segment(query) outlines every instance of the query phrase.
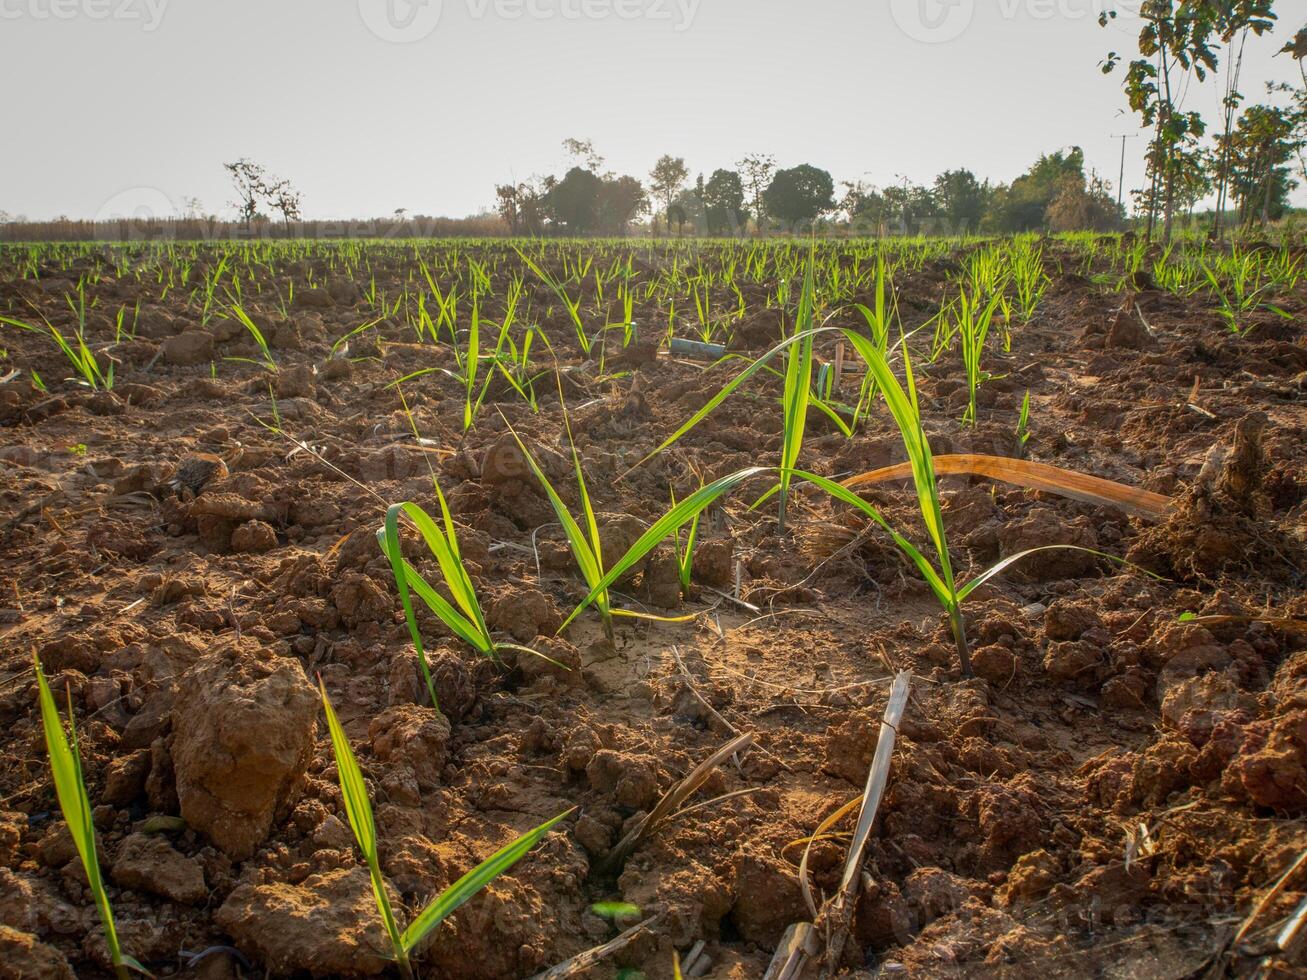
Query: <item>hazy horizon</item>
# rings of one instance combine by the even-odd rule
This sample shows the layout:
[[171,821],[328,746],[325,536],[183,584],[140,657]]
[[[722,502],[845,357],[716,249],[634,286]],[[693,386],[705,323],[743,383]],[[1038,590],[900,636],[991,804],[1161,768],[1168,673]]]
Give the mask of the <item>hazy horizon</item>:
[[[30,93],[5,110],[16,138],[0,162],[0,210],[36,220],[95,217],[144,205],[161,214],[197,197],[205,213],[232,214],[225,161],[249,156],[302,190],[306,219],[380,218],[404,207],[412,214],[461,217],[492,208],[495,185],[562,170],[570,163],[560,144],[567,136],[591,140],[609,169],[645,180],[660,154],[683,156],[693,179],[753,153],[773,153],[781,167],[811,162],[841,180],[927,184],[944,169],[966,168],[993,182],[1011,182],[1041,154],[1078,144],[1091,168],[1116,186],[1122,133],[1139,132],[1121,91],[1122,69],[1105,77],[1097,66],[1109,50],[1133,54],[1138,21],[1127,12],[1105,30],[1096,23],[1102,0],[897,0],[855,7],[825,0],[442,0],[337,0],[329,4],[290,0],[274,6],[243,0],[201,7],[160,0],[0,0],[0,46],[9,90]],[[1302,82],[1294,61],[1272,55],[1301,25],[1282,20],[1273,35],[1248,41],[1242,88],[1249,104],[1263,99],[1266,81]],[[1219,78],[1188,90],[1185,105],[1216,122]],[[1126,189],[1142,183],[1144,138],[1127,140]],[[1307,204],[1307,188],[1298,187],[1291,200]]]

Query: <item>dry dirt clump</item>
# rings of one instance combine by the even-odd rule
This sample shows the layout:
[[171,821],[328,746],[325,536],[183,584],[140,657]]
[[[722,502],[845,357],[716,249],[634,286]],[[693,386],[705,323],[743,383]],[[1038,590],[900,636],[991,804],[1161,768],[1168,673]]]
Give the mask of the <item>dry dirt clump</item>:
[[48,978],[52,980],[75,980],[76,976],[64,955],[57,949],[40,942],[35,936],[0,924],[0,977],[4,980],[28,980],[32,978]]
[[1302,569],[1307,566],[1307,553],[1301,540],[1267,519],[1269,508],[1262,490],[1269,464],[1262,445],[1267,423],[1266,415],[1254,412],[1236,423],[1231,444],[1214,448],[1194,483],[1180,496],[1168,520],[1143,532],[1130,551],[1130,559],[1188,580],[1212,581],[1223,572],[1237,570],[1277,581],[1302,581]]
[[277,814],[284,814],[292,803],[313,749],[319,700],[298,661],[236,646],[204,656],[180,680],[172,712],[171,758],[181,816],[190,826],[203,833],[235,860],[248,858],[265,839]]
[[361,867],[308,876],[300,885],[244,883],[235,888],[216,913],[216,922],[244,948],[253,952],[279,975],[301,971],[350,977],[379,975],[388,967],[390,946],[377,915],[368,871]]

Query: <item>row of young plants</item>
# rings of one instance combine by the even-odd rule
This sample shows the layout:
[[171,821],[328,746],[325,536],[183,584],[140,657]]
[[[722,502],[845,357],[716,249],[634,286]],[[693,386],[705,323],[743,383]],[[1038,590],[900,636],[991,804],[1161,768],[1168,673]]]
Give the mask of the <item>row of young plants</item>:
[[[956,291],[937,317],[932,359],[960,333],[970,348],[992,321],[1008,326],[1030,320],[1050,283],[1042,246],[1030,235],[1007,239],[905,239],[826,242],[808,251],[793,241],[625,242],[349,242],[155,243],[109,247],[90,244],[0,247],[0,270],[20,280],[78,277],[65,298],[69,323],[62,331],[46,314],[2,316],[0,325],[48,337],[70,367],[73,380],[94,390],[114,387],[116,348],[135,337],[143,296],[112,310],[113,339],[88,337],[88,315],[102,303],[95,288],[103,283],[135,283],[159,304],[176,294],[203,328],[223,318],[238,322],[255,343],[257,357],[226,357],[277,370],[264,335],[269,317],[290,318],[299,293],[321,290],[337,278],[364,284],[358,302],[369,318],[337,339],[337,352],[377,331],[403,324],[419,342],[448,343],[456,364],[451,370],[470,391],[464,425],[468,428],[492,378],[501,378],[535,408],[533,355],[552,341],[541,324],[561,315],[568,325],[561,339],[599,360],[601,376],[612,351],[627,348],[641,332],[729,346],[735,328],[752,315],[780,315],[795,303],[791,291],[809,257],[823,282],[823,297],[832,307],[849,304],[871,292],[882,273],[912,272],[951,255],[964,256]],[[1201,295],[1232,332],[1242,334],[1257,310],[1290,317],[1275,301],[1301,282],[1307,257],[1299,248],[1259,246],[1218,248],[1199,238],[1177,238],[1164,248],[1125,236],[1098,236],[1080,233],[1055,239],[1077,256],[1070,263],[1108,288],[1130,289],[1145,272],[1158,286],[1183,297]],[[47,380],[34,373],[31,381],[44,389]]]

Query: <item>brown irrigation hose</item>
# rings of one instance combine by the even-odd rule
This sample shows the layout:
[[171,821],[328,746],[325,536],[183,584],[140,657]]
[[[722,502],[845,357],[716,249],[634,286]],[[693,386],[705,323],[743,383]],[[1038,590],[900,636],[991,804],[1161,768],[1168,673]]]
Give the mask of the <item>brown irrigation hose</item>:
[[[1087,503],[1113,506],[1137,517],[1160,521],[1170,512],[1173,502],[1171,497],[1046,464],[1012,458],[975,454],[934,456],[934,468],[937,475],[965,475],[982,476],[1024,488],[1044,491]],[[912,477],[911,464],[906,462],[856,475],[844,481],[842,486],[851,489]]]

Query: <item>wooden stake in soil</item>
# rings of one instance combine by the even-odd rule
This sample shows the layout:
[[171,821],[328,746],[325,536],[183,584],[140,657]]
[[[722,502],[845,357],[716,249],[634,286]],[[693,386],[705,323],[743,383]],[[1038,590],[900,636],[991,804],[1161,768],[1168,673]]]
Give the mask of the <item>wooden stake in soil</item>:
[[785,932],[762,980],[797,980],[808,961],[817,954],[819,948],[815,932],[811,923],[798,923],[790,925]]

